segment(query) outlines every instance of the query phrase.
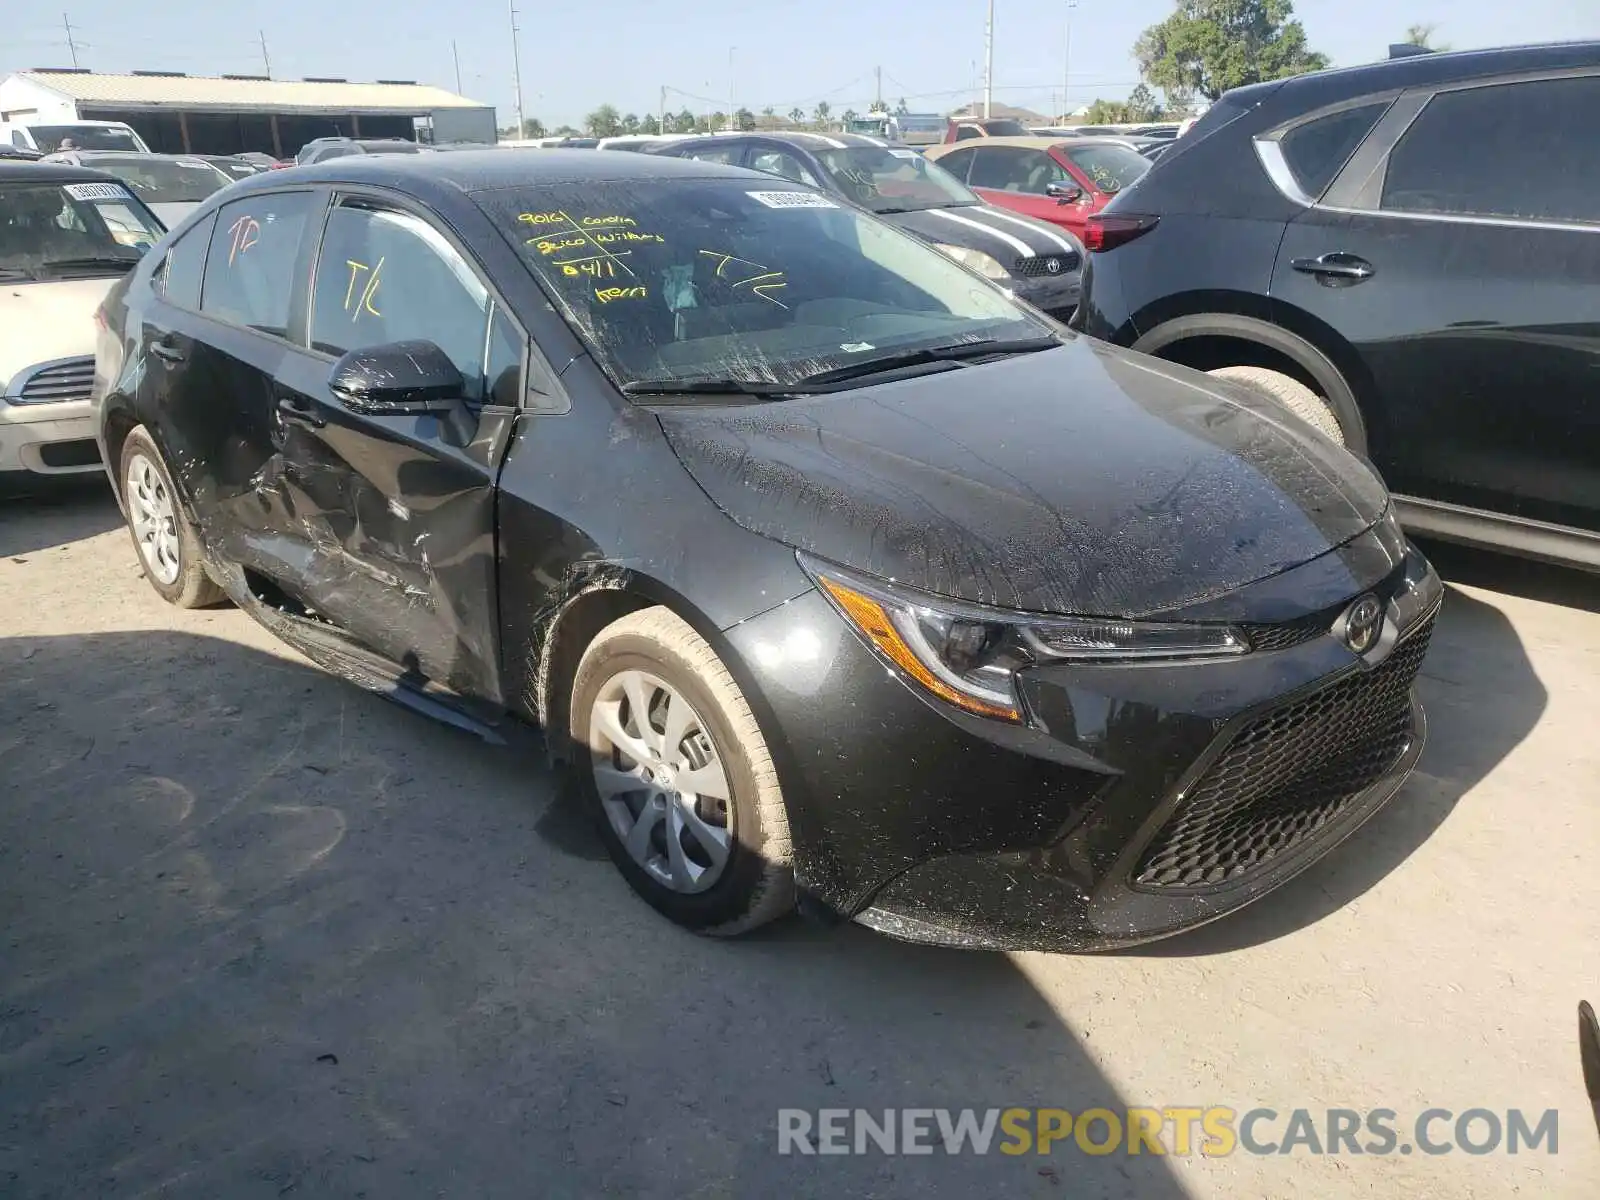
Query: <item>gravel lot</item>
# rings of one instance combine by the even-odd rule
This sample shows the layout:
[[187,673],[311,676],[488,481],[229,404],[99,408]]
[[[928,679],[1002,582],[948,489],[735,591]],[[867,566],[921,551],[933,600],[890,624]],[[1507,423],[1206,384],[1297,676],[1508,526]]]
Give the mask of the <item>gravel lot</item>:
[[[1594,1197],[1600,1148],[1582,1089],[1574,1038],[1577,998],[1600,1000],[1600,580],[1442,548],[1437,558],[1453,589],[1422,682],[1433,731],[1421,767],[1396,802],[1327,862],[1245,914],[1143,952],[1087,958],[972,954],[899,945],[854,927],[829,932],[798,921],[739,944],[681,934],[632,897],[529,745],[496,751],[319,674],[236,611],[177,612],[147,589],[106,493],[95,489],[46,502],[0,501],[0,1094],[0,1193],[8,1197],[547,1196],[1017,1196]],[[1049,1157],[778,1157],[778,1108],[1187,1105],[1395,1108],[1404,1123],[1425,1108],[1561,1110],[1558,1155],[1088,1157],[1065,1145]]]

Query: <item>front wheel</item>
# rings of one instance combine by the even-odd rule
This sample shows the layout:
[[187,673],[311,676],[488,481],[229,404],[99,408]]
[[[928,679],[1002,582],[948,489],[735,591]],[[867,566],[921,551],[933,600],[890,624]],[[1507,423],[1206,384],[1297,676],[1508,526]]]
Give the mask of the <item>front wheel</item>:
[[1348,440],[1333,406],[1304,384],[1286,374],[1266,368],[1253,366],[1229,366],[1208,371],[1211,376],[1238,384],[1271,401],[1341,446],[1348,446]]
[[709,644],[671,610],[658,606],[627,615],[603,629],[584,653],[574,679],[570,709],[573,744],[588,748],[588,762],[577,767],[611,858],[636,892],[669,919],[701,933],[725,936],[746,932],[794,910],[795,898],[789,826],[776,771],[761,731],[737,684]]
[[163,599],[181,608],[200,608],[218,604],[227,597],[204,569],[199,535],[183,511],[162,455],[143,426],[131,431],[123,445],[119,470],[128,527],[147,580]]

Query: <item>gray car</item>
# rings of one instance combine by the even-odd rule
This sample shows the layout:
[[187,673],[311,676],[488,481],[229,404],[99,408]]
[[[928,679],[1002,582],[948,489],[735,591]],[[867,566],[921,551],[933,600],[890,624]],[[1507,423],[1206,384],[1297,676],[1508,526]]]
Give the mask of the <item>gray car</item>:
[[119,179],[170,228],[211,195],[232,182],[232,177],[198,157],[72,149],[49,154],[43,161],[82,166],[105,172]]

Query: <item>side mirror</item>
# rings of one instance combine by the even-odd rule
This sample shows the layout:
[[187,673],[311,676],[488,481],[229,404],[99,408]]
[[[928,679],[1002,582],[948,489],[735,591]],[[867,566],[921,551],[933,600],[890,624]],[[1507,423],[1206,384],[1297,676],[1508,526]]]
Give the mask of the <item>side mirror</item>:
[[1084,193],[1082,188],[1074,183],[1053,182],[1046,185],[1046,195],[1056,199],[1059,204],[1073,203],[1081,199]]
[[327,386],[351,410],[368,416],[446,414],[458,409],[464,397],[465,383],[459,371],[443,350],[429,340],[411,340],[351,350],[335,363]]

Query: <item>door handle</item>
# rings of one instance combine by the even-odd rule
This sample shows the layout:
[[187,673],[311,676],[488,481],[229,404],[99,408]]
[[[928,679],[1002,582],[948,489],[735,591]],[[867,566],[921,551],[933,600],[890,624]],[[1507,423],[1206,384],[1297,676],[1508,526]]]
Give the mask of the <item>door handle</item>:
[[163,360],[170,363],[181,363],[186,359],[186,353],[169,337],[165,337],[150,344],[150,353]]
[[1320,282],[1333,286],[1357,283],[1372,277],[1376,269],[1367,261],[1355,255],[1343,252],[1329,252],[1314,258],[1298,258],[1291,261],[1292,269],[1318,277]]
[[285,424],[297,424],[311,428],[320,429],[326,425],[326,420],[318,411],[313,402],[306,397],[291,394],[279,396],[276,407],[280,418]]

